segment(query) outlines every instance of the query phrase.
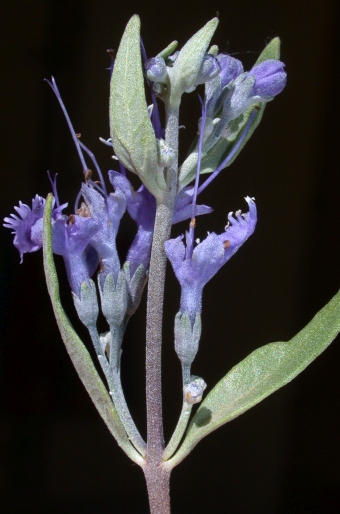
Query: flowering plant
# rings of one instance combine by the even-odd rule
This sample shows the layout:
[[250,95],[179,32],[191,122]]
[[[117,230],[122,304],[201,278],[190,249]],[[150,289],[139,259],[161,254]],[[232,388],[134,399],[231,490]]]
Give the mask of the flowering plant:
[[[80,158],[84,176],[73,213],[65,215],[68,204],[60,204],[55,177],[51,182],[53,193],[45,199],[37,195],[32,202],[32,208],[20,202],[15,214],[5,219],[5,226],[15,232],[14,243],[22,256],[43,248],[46,279],[56,319],[67,350],[84,385],[109,429],[123,450],[144,472],[147,484],[151,513],[170,513],[169,482],[171,470],[183,460],[203,437],[247,410],[292,379],[329,345],[340,329],[340,297],[336,295],[299,334],[287,343],[273,343],[258,349],[231,370],[202,400],[206,385],[203,378],[191,374],[191,365],[198,351],[202,328],[201,319],[203,287],[237,251],[255,230],[257,220],[256,199],[246,196],[249,212],[228,214],[228,224],[221,234],[209,233],[203,241],[195,240],[196,217],[213,211],[209,206],[197,204],[198,195],[235,159],[251,136],[261,120],[266,104],[284,89],[286,82],[285,66],[279,59],[280,42],[276,37],[266,47],[251,70],[245,73],[241,61],[208,46],[219,21],[214,17],[177,52],[177,42],[172,43],[155,57],[148,59],[141,39],[139,18],[135,15],[127,25],[112,67],[110,110],[111,139],[105,142],[113,147],[120,170],[109,170],[110,191],[94,156],[75,133],[54,79],[48,81],[63,110]],[[174,322],[174,346],[182,367],[183,404],[178,423],[170,440],[165,446],[163,435],[161,382],[162,323],[165,271],[167,257],[181,288],[180,306]],[[147,436],[145,441],[131,417],[121,384],[121,350],[126,326],[139,304],[147,282],[146,365]],[[73,329],[61,305],[53,253],[63,256],[76,310],[81,321],[88,330],[106,380],[104,384],[85,346]],[[204,89],[197,135],[183,163],[178,165],[179,110],[184,93],[190,93],[203,83]],[[135,236],[122,265],[115,245],[121,219],[126,212],[138,224]],[[189,227],[184,237],[171,238],[171,225],[189,219]],[[100,334],[97,328],[99,308],[107,321],[107,332]],[[136,191],[128,177],[130,172],[138,176],[142,184]],[[165,110],[165,129],[159,113],[159,102],[163,102]],[[97,175],[95,181],[85,159],[90,159]],[[145,93],[145,83],[150,90],[151,104],[148,108]],[[192,407],[202,401],[200,405],[189,423]]]

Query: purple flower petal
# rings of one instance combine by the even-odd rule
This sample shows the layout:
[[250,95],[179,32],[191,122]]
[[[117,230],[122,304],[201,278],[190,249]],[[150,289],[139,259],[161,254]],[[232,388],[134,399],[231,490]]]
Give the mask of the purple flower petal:
[[[175,224],[180,222],[191,218],[192,210],[192,203],[194,191],[194,186],[187,186],[180,191],[176,198],[174,211],[172,223]],[[195,212],[195,216],[212,213],[214,211],[211,207],[204,205],[196,205]]]
[[239,210],[233,218],[231,212],[228,217],[230,225],[225,232],[219,235],[213,233],[209,234],[205,240],[197,245],[192,254],[192,258],[187,258],[186,253],[185,246],[181,238],[171,239],[165,243],[165,249],[167,256],[171,263],[177,278],[181,286],[181,304],[180,311],[188,314],[193,323],[196,314],[201,312],[202,291],[205,285],[242,245],[254,231],[257,219],[255,202],[247,196],[246,200],[249,206],[249,212],[243,215]]
[[117,191],[118,187],[125,195],[127,205],[127,209],[132,219],[137,223],[138,227],[137,233],[131,245],[125,260],[130,263],[130,272],[132,277],[140,265],[143,265],[145,273],[149,266],[154,225],[156,209],[156,201],[152,194],[142,185],[137,192],[134,191],[130,182],[118,172],[110,171],[109,176],[111,182]]
[[90,271],[88,257],[85,251],[89,243],[100,229],[100,224],[97,220],[87,217],[73,215],[69,218],[59,219],[54,222],[52,226],[52,236],[53,252],[63,256],[70,285],[73,292],[79,297],[81,284],[89,280],[92,269]]
[[251,75],[255,77],[255,82],[252,93],[253,96],[259,96],[262,98],[272,98],[280,93],[284,88],[286,84],[287,75],[284,69],[285,64],[280,61],[271,59],[263,62],[255,66],[249,73]]
[[239,75],[243,73],[243,66],[241,62],[227,54],[219,54],[216,58],[220,65],[221,71],[218,77],[213,80],[206,83],[205,88],[205,94],[207,110],[207,116],[213,118],[216,116],[222,107],[225,96],[227,92],[226,87],[231,81],[236,79]]
[[216,56],[219,62],[221,67],[220,80],[221,78],[221,89],[223,89],[230,81],[235,79],[244,71],[242,63],[238,60],[227,54],[220,54]]
[[98,254],[101,264],[101,270],[100,279],[103,284],[108,273],[112,273],[115,281],[120,270],[120,262],[116,246],[116,238],[120,221],[126,209],[126,202],[125,195],[119,190],[109,195],[105,199],[92,185],[82,184],[81,191],[91,216],[98,224],[99,228],[90,240],[90,244],[94,247]]
[[[117,172],[110,170],[109,175],[110,181],[116,190],[119,189],[125,194],[127,205],[127,210],[133,220],[137,223],[138,227],[137,233],[131,245],[125,260],[130,262],[130,271],[132,276],[138,267],[142,264],[145,271],[148,270],[150,257],[156,209],[156,202],[154,196],[142,185],[136,193],[128,179]],[[191,186],[183,189],[178,195],[176,199],[173,218],[173,224],[191,218],[191,207],[193,195],[193,187]],[[204,205],[198,205],[196,208],[196,215],[210,213],[213,209]]]
[[[38,195],[36,195],[32,202],[32,208],[25,204],[19,201],[19,207],[14,207],[20,217],[12,213],[9,217],[4,218],[4,227],[12,229],[15,236],[13,243],[20,253],[21,263],[23,262],[23,254],[26,253],[34,252],[42,248],[42,221],[45,204],[45,199]],[[41,225],[40,238],[32,238],[32,230],[38,221],[41,220]],[[66,203],[53,210],[52,215],[53,219],[56,219],[67,205]]]

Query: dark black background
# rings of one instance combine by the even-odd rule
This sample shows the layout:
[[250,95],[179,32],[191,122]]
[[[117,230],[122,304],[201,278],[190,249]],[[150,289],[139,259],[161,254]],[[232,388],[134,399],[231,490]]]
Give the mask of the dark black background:
[[[143,40],[150,57],[177,38],[181,45],[219,10],[221,21],[214,40],[224,52],[237,53],[249,69],[268,40],[278,34],[282,40],[282,60],[287,64],[288,82],[286,90],[267,108],[262,124],[237,161],[215,181],[202,199],[215,208],[215,213],[198,224],[198,236],[209,230],[222,231],[228,211],[245,208],[244,195],[256,196],[259,218],[256,233],[205,289],[203,309],[203,339],[192,371],[204,377],[211,388],[229,369],[257,347],[273,341],[290,339],[335,293],[339,285],[339,151],[338,56],[336,46],[336,0],[204,2],[192,1],[152,2],[76,1],[54,0],[23,2],[4,0],[1,11],[1,218],[10,214],[19,200],[29,204],[36,193],[45,195],[50,189],[45,170],[59,173],[59,196],[72,207],[81,181],[81,168],[57,102],[43,79],[54,74],[74,125],[105,169],[112,167],[109,150],[98,142],[98,136],[108,137],[108,80],[106,48],[117,47],[128,18],[136,12],[141,15]],[[147,513],[147,498],[142,473],[122,453],[97,414],[67,356],[54,321],[44,281],[41,252],[25,256],[22,266],[8,229],[1,231],[1,339],[0,506],[2,512]],[[236,420],[207,437],[173,473],[171,484],[173,514],[336,513],[340,509],[339,376],[340,353],[336,342],[296,380]],[[123,355],[123,378],[129,403],[141,430],[145,433],[144,363],[144,304],[128,332]],[[164,406],[166,438],[170,436],[179,412],[181,400],[179,364],[172,347],[172,322],[178,307],[179,288],[169,272],[164,345]],[[181,121],[186,127],[180,144],[183,155],[194,134],[200,110],[196,94],[184,97]],[[74,317],[73,306],[61,264],[60,271],[64,304],[81,335],[87,335]],[[126,248],[133,234],[130,223],[122,224],[121,247]],[[173,229],[177,235],[185,226]]]

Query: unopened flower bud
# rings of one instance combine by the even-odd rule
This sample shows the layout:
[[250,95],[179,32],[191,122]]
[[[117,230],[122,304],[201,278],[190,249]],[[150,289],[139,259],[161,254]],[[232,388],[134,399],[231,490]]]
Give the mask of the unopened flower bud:
[[206,54],[203,59],[200,71],[197,78],[196,84],[202,84],[211,80],[219,74],[221,70],[220,62],[212,55]]
[[147,77],[150,81],[155,82],[164,82],[167,77],[167,68],[164,59],[161,57],[154,57],[147,60],[144,65],[146,72]]
[[201,334],[201,318],[199,313],[196,314],[193,325],[187,313],[182,314],[180,311],[175,318],[175,350],[183,366],[191,366],[198,350],[199,342]]
[[141,297],[145,284],[147,280],[147,275],[144,268],[143,264],[140,264],[131,278],[130,271],[130,262],[125,262],[122,269],[125,275],[127,285],[128,293],[128,301],[126,315],[132,315],[140,304]]
[[183,389],[184,396],[186,403],[191,404],[196,404],[201,402],[203,395],[203,393],[206,388],[206,384],[204,380],[200,377],[192,376],[191,379],[192,379],[190,383],[185,385]]
[[255,83],[253,87],[252,94],[254,96],[259,96],[262,98],[271,98],[279,94],[284,88],[286,84],[286,73],[283,69],[285,65],[281,61],[270,59],[255,66],[248,74],[255,76]]
[[233,57],[227,54],[218,54],[217,59],[221,67],[220,78],[221,82],[220,87],[222,89],[233,80],[237,78],[243,71],[243,66],[241,62]]
[[102,287],[99,279],[99,286],[101,301],[102,311],[109,324],[112,324],[118,326],[123,322],[125,314],[126,314],[128,301],[127,286],[124,272],[120,271],[118,274],[117,280],[115,285],[112,273],[108,274]]
[[81,284],[79,297],[73,293],[73,298],[75,307],[79,318],[86,327],[89,327],[95,325],[98,317],[99,310],[97,298],[96,288],[94,282],[89,278],[89,283],[85,282]]

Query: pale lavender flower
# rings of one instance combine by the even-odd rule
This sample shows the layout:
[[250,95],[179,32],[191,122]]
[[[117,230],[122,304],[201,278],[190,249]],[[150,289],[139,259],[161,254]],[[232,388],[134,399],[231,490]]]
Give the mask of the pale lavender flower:
[[219,111],[222,107],[223,102],[226,92],[225,88],[230,82],[238,77],[244,71],[242,63],[238,60],[227,54],[218,54],[216,58],[220,65],[220,74],[212,80],[207,82],[205,85],[205,95],[207,110],[207,117],[213,118]]
[[[109,175],[110,181],[115,188],[119,188],[125,195],[127,206],[127,210],[132,219],[137,223],[138,227],[137,233],[128,252],[126,259],[130,264],[131,277],[137,268],[142,264],[145,271],[148,269],[150,257],[156,210],[156,200],[143,184],[136,192],[128,179],[118,172],[110,170]],[[178,195],[176,199],[173,217],[173,224],[190,218],[192,209],[193,191],[193,187],[185,187]],[[196,215],[200,215],[212,212],[212,208],[205,205],[196,205]]]
[[100,279],[102,286],[108,274],[112,273],[115,282],[121,267],[116,245],[116,238],[121,218],[125,212],[126,208],[126,199],[124,194],[118,187],[114,192],[107,195],[96,190],[91,180],[87,184],[83,183],[81,187],[81,193],[85,201],[85,207],[90,217],[98,223],[99,229],[94,233],[89,242],[97,252],[100,262]]
[[52,225],[52,244],[54,253],[63,256],[68,278],[72,290],[79,298],[81,284],[84,282],[89,282],[92,270],[85,251],[91,240],[100,229],[100,222],[92,218],[78,215],[72,215],[68,217],[59,217]]
[[[8,217],[4,218],[4,227],[8,228],[13,230],[14,238],[13,244],[18,250],[20,254],[20,261],[22,264],[24,253],[34,252],[42,248],[42,236],[40,239],[34,238],[32,240],[32,229],[38,221],[42,219],[46,200],[37,194],[32,201],[32,208],[20,201],[19,206],[14,208],[20,216],[13,214]],[[66,204],[53,209],[52,216],[54,220],[59,216],[64,208],[68,205]]]
[[217,54],[217,60],[219,61],[221,68],[220,78],[221,86],[221,90],[233,80],[237,78],[244,71],[242,62],[235,58],[227,54]]
[[255,203],[253,199],[246,197],[246,200],[249,206],[249,212],[241,215],[241,211],[237,211],[234,218],[231,212],[228,216],[230,225],[223,234],[210,233],[205,240],[199,243],[191,253],[192,242],[192,233],[187,232],[186,237],[186,247],[184,244],[181,236],[175,239],[171,239],[165,243],[165,249],[167,256],[171,263],[177,278],[181,286],[181,294],[180,311],[182,314],[187,313],[192,323],[194,323],[196,313],[201,314],[202,298],[202,293],[205,285],[236,252],[254,231],[257,219],[257,215]]
[[212,55],[206,54],[203,59],[200,71],[197,77],[196,82],[197,85],[205,83],[208,83],[219,74],[221,73],[221,66],[219,60]]

